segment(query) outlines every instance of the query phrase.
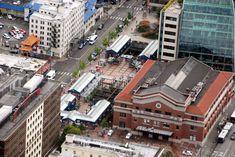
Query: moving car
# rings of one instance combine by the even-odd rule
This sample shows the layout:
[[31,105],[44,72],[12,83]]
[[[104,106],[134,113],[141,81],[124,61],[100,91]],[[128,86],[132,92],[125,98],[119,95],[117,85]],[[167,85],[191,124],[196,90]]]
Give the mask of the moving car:
[[9,20],[13,20],[12,16],[8,14],[7,13],[7,17]]
[[114,131],[111,129],[110,129],[107,134],[108,136],[112,136],[112,135]]
[[188,150],[184,150],[182,153],[183,155],[188,156],[192,156],[194,154],[192,152]]
[[235,140],[235,132],[233,132],[230,137],[231,140]]
[[102,30],[104,26],[104,24],[100,24],[98,27],[98,30]]
[[95,43],[98,37],[97,35],[93,35],[89,37],[89,44],[92,45]]
[[4,33],[3,36],[5,39],[10,39],[10,36],[6,33]]
[[129,139],[130,139],[132,135],[132,133],[127,133],[126,137],[124,138]]

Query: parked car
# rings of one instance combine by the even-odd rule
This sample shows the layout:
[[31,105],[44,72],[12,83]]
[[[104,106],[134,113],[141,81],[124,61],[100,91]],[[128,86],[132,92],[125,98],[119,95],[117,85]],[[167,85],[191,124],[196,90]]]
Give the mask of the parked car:
[[15,48],[18,49],[20,48],[20,45],[19,44],[15,44]]
[[230,137],[231,140],[235,140],[235,132],[233,132]]
[[4,26],[4,24],[2,23],[0,23],[0,28],[1,30]]
[[132,135],[132,133],[127,133],[126,137],[124,138],[129,139],[130,139]]
[[108,136],[112,136],[112,135],[114,131],[111,129],[110,129],[107,134]]
[[98,27],[98,30],[102,30],[104,26],[104,24],[100,24]]
[[5,41],[5,47],[9,47],[9,42],[7,41]]
[[188,156],[192,156],[194,154],[192,152],[188,150],[184,150],[182,153],[183,155]]
[[19,30],[22,34],[26,34],[26,31],[22,29],[19,29]]
[[15,39],[20,40],[21,38],[19,34],[17,34],[13,36]]
[[19,31],[18,27],[14,26],[12,26],[13,30],[15,30]]
[[10,39],[10,36],[6,33],[4,33],[3,36],[5,39]]
[[81,40],[79,43],[79,49],[81,49],[86,45],[88,41],[86,40]]
[[18,54],[19,52],[19,50],[10,50],[10,53],[14,54]]

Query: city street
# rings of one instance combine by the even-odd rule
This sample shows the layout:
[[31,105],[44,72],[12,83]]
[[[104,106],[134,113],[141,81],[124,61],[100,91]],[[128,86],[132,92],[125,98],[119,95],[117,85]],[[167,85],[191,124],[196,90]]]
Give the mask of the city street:
[[230,105],[225,111],[215,125],[212,130],[208,137],[208,138],[202,149],[201,154],[199,151],[199,157],[235,157],[235,149],[233,149],[235,144],[235,141],[230,140],[230,137],[231,133],[235,131],[235,127],[233,125],[233,128],[230,133],[226,138],[224,142],[225,143],[218,143],[218,145],[216,139],[217,141],[218,133],[217,126],[220,121],[221,118],[225,116],[231,117],[230,116],[235,109],[235,99],[234,96],[230,104]]
[[[71,75],[73,70],[77,69],[79,66],[79,60],[86,60],[90,53],[91,54],[95,49],[95,47],[100,47],[102,44],[102,40],[107,37],[109,32],[114,30],[115,29],[117,25],[122,24],[122,20],[126,17],[127,17],[128,12],[132,13],[134,16],[142,11],[142,1],[130,0],[131,1],[127,1],[123,4],[118,7],[118,5],[112,7],[116,7],[116,10],[111,13],[109,12],[105,15],[103,19],[100,19],[94,28],[96,28],[99,23],[104,23],[104,28],[101,30],[97,31],[98,38],[97,42],[93,45],[91,45],[87,44],[83,49],[78,49],[69,53],[69,57],[63,60],[58,61],[51,67],[57,71],[56,81],[57,79],[63,83],[69,83],[71,79]],[[94,32],[93,28],[90,32]]]

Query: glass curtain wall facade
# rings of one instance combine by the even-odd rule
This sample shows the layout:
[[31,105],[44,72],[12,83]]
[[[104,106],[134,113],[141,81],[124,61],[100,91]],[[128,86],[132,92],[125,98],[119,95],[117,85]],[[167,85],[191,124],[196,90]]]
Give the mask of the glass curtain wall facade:
[[180,39],[179,44],[178,55],[180,58],[192,56],[200,60],[216,69],[230,71],[234,71],[234,4],[233,0],[184,0],[183,10],[182,25],[180,33]]

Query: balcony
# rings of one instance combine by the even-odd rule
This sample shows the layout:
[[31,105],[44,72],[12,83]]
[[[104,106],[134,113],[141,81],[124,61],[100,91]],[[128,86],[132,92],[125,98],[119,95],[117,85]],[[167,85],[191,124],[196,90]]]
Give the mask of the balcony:
[[169,120],[173,121],[171,120],[178,122],[182,122],[182,118],[178,117],[171,116],[167,115],[160,114],[152,112],[143,111],[137,110],[132,110],[132,113],[138,115],[142,115],[149,116],[157,118],[165,119]]

